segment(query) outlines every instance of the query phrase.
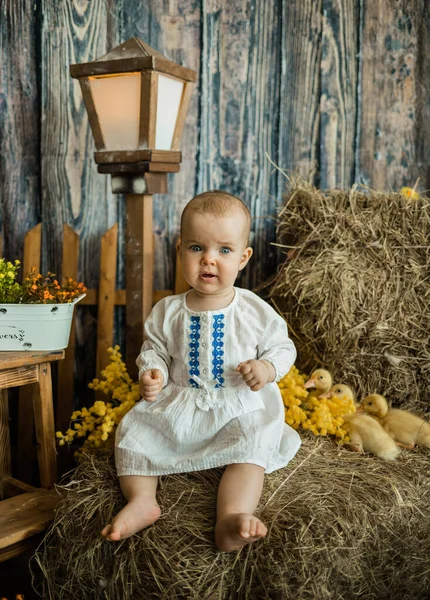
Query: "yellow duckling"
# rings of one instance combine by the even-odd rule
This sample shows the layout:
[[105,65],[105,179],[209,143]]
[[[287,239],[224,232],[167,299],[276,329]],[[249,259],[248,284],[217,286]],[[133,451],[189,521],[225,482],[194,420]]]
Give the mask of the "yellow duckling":
[[[343,415],[344,427],[347,429],[350,441],[347,445],[354,451],[359,452],[370,452],[380,458],[387,460],[394,460],[400,452],[400,450],[395,442],[375,419],[364,413],[360,412],[351,414]],[[343,384],[335,384],[326,397],[346,397],[350,399],[354,399],[354,395],[351,388]]]
[[384,396],[377,394],[371,394],[363,399],[361,404],[365,412],[375,418],[382,426],[387,433],[401,446],[411,450],[417,445],[430,448],[430,424],[418,416],[403,410],[395,409],[389,409],[387,401]]
[[322,394],[328,393],[332,386],[332,378],[331,374],[328,370],[324,369],[316,369],[311,375],[309,379],[305,382],[304,387],[307,389],[311,388],[315,388],[310,392],[306,399],[306,403],[310,400],[314,398],[318,398]]

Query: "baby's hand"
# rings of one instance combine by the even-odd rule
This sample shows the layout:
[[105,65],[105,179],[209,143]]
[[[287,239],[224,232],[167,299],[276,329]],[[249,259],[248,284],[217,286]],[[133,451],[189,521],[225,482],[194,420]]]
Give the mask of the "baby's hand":
[[141,376],[139,380],[140,386],[140,392],[142,396],[143,400],[150,402],[155,401],[158,394],[163,386],[164,380],[162,372],[158,369],[153,369],[144,372]]
[[240,363],[236,369],[241,375],[247,386],[253,391],[257,391],[261,389],[269,382],[274,380],[276,375],[273,367],[269,362],[252,359]]

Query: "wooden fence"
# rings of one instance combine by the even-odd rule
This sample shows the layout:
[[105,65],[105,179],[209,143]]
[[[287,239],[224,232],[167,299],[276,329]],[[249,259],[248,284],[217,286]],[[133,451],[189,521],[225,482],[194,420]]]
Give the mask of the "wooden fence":
[[[101,236],[101,244],[98,289],[87,289],[85,298],[77,306],[97,306],[97,318],[96,371],[93,376],[97,376],[109,361],[108,348],[114,344],[114,314],[115,306],[126,306],[126,289],[116,289],[116,277],[118,238],[118,225],[115,224]],[[67,430],[74,407],[74,370],[76,334],[74,317],[68,347],[65,353],[65,359],[59,362],[56,394],[54,391],[56,429]],[[18,434],[19,440],[17,460],[22,478],[27,478],[31,472],[28,458],[33,442],[32,400],[30,390],[25,386],[19,389],[18,426]],[[63,224],[62,280],[69,276],[78,281],[79,243],[79,236],[69,225]],[[41,258],[42,224],[40,223],[26,233],[24,243],[24,256],[21,271],[23,277],[34,267],[40,272]],[[183,278],[179,262],[177,259],[175,271],[175,289],[154,291],[152,300],[154,304],[165,296],[185,291],[189,288]],[[0,249],[3,243],[0,237]]]

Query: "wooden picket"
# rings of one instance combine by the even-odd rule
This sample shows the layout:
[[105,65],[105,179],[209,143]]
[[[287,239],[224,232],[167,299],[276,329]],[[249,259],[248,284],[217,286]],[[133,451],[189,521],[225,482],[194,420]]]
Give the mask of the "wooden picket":
[[[64,360],[60,361],[58,367],[58,385],[57,392],[58,398],[56,414],[56,424],[58,429],[63,430],[67,429],[70,420],[70,416],[73,411],[74,385],[74,364],[76,337],[75,326],[75,319],[73,319],[71,329],[69,343]],[[73,229],[64,223],[63,230],[62,276],[62,283],[66,283],[66,278],[70,277],[78,281],[79,245],[79,236]]]
[[[22,480],[26,481],[30,481],[33,468],[32,457],[36,457],[33,451],[33,410],[32,391],[30,386],[21,386],[18,392],[19,396],[18,409],[18,438],[20,441],[17,448],[17,477]],[[29,273],[32,267],[34,267],[40,273],[41,254],[41,223],[40,223],[27,233],[25,238],[23,262],[21,270],[23,274]]]
[[[116,289],[116,260],[118,245],[118,227],[115,223],[101,238],[100,268],[99,289],[87,289],[86,296],[79,305],[98,305],[97,339],[96,377],[108,362],[108,348],[114,345],[114,306],[126,306],[126,289]],[[75,326],[73,321],[68,348],[65,354],[65,359],[59,363],[57,392],[56,421],[56,429],[67,429],[73,408],[74,390],[73,386],[75,342]],[[19,391],[18,433],[20,441],[18,451],[18,476],[25,480],[29,480],[33,466],[29,459],[33,454],[33,417],[32,400],[29,387],[23,386]],[[79,243],[79,235],[68,226],[64,225],[63,232],[62,279],[69,276],[78,281]],[[41,255],[42,224],[38,224],[25,235],[22,274],[27,274],[34,266],[40,273]],[[158,290],[153,292],[153,304],[168,295],[185,291],[188,287],[183,278],[179,261],[176,265],[175,290]],[[0,257],[1,255],[2,239],[0,235]]]

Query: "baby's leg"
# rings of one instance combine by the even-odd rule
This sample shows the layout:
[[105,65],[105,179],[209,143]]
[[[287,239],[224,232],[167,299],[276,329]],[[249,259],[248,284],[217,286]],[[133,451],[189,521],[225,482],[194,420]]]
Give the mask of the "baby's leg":
[[156,500],[156,493],[158,478],[155,476],[142,476],[133,475],[119,477],[121,489],[127,501],[126,505],[108,525],[102,530],[101,535],[111,541],[117,541],[129,537],[135,533],[155,522],[159,517],[161,512]]
[[253,514],[259,501],[263,486],[264,468],[253,464],[232,464],[227,467],[221,480],[218,492],[217,509],[217,521],[215,529],[215,543],[219,550],[227,552],[237,550],[247,544],[265,536],[267,532],[265,525]]

